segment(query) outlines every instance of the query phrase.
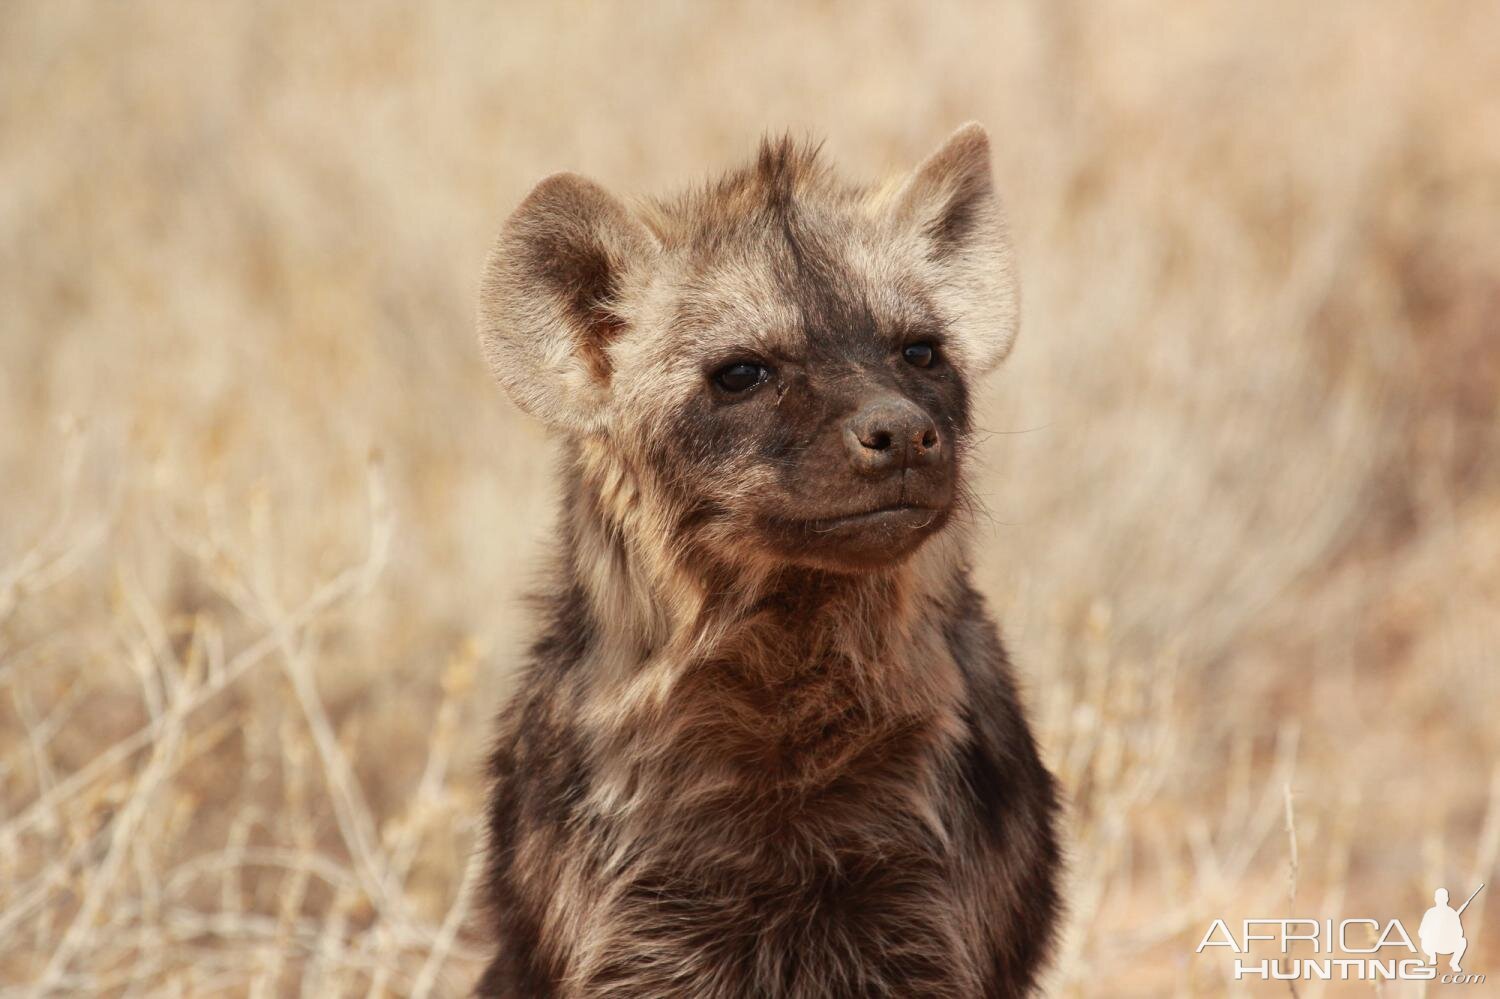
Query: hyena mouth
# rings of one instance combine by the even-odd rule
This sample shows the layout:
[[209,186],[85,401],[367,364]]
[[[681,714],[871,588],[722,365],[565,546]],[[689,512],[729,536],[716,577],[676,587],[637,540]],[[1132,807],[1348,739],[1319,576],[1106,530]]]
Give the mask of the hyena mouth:
[[825,569],[864,571],[895,565],[910,555],[926,540],[944,527],[951,513],[949,505],[924,505],[900,503],[838,515],[803,519],[777,519],[764,522],[765,533],[776,549],[791,562],[806,564]]
[[947,517],[947,508],[912,504],[897,504],[866,511],[804,521],[805,530],[815,534],[829,534],[851,530],[886,529],[920,531],[939,525],[938,521]]

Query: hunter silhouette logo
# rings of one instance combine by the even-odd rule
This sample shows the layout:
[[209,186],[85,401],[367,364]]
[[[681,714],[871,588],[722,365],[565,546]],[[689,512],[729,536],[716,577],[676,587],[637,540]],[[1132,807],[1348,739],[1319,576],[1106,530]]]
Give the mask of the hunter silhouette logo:
[[1483,882],[1457,911],[1448,906],[1449,895],[1446,889],[1440,887],[1434,894],[1435,905],[1425,912],[1419,928],[1419,937],[1421,948],[1429,964],[1436,964],[1437,955],[1451,955],[1449,966],[1452,972],[1461,973],[1460,961],[1467,947],[1460,919],[1463,912],[1485,886]]
[[[1443,984],[1484,984],[1486,975],[1463,972],[1460,962],[1469,948],[1460,917],[1485,887],[1482,882],[1459,908],[1450,907],[1448,890],[1439,887],[1433,894],[1434,905],[1424,912],[1415,940],[1401,920],[1365,917],[1336,919],[1288,918],[1242,919],[1237,932],[1225,919],[1214,919],[1195,950],[1200,954],[1211,948],[1226,948],[1234,957],[1232,973],[1235,980],[1258,979],[1263,981],[1330,980],[1355,981],[1432,981]],[[1439,955],[1449,957],[1447,972],[1436,968]]]

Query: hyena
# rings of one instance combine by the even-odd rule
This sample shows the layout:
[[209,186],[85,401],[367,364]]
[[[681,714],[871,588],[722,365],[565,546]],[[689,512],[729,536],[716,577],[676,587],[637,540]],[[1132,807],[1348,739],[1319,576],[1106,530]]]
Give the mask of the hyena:
[[506,221],[486,268],[480,312],[481,341],[494,373],[520,407],[548,424],[562,442],[560,527],[540,638],[501,721],[492,763],[485,895],[499,941],[478,993],[506,997],[1008,997],[1029,994],[1047,958],[1059,909],[1055,782],[1039,758],[997,630],[969,579],[973,503],[965,489],[974,383],[1006,355],[1017,332],[1018,302],[1012,255],[992,181],[987,134],[970,124],[907,176],[884,186],[856,186],[836,178],[815,149],[786,139],[764,141],[754,164],[674,199],[630,204],[571,173],[545,178]]

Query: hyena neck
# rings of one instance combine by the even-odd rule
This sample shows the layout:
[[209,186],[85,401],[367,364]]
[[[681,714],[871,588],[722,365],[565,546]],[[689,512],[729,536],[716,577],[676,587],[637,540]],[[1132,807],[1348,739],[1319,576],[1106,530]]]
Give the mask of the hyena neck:
[[600,655],[623,682],[643,686],[644,670],[658,696],[703,664],[732,665],[743,684],[778,687],[811,670],[838,670],[864,695],[956,709],[959,670],[949,651],[944,632],[969,586],[965,556],[967,525],[956,521],[901,565],[873,573],[845,574],[719,558],[718,553],[695,546],[678,528],[683,516],[644,496],[640,483],[615,463],[603,461],[585,447],[576,452],[566,481],[565,570],[583,598]]

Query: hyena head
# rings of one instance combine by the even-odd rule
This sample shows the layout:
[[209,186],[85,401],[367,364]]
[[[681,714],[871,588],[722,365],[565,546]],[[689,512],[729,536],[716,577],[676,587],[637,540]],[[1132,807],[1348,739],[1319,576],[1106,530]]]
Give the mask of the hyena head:
[[628,206],[588,179],[565,173],[545,178],[508,219],[486,267],[480,318],[482,344],[496,376],[519,405],[571,440],[583,487],[569,501],[591,507],[617,546],[658,550],[664,559],[737,572],[773,572],[798,567],[839,574],[879,572],[900,565],[949,522],[962,494],[960,467],[970,425],[970,386],[1007,354],[1017,330],[1017,293],[1003,216],[992,186],[987,136],[981,127],[969,124],[905,178],[877,188],[846,185],[820,163],[817,151],[784,139],[764,142],[756,163],[683,197]]

